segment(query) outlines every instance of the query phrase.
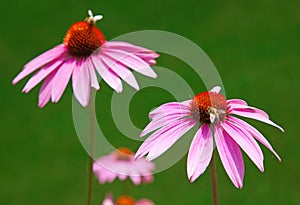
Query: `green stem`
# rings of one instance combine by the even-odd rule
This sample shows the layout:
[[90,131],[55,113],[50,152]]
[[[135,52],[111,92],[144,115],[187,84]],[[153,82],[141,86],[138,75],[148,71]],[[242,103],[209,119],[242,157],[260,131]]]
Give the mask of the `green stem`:
[[87,205],[91,205],[92,201],[92,197],[93,181],[93,164],[94,160],[93,158],[94,154],[94,150],[95,132],[95,119],[94,115],[95,111],[95,104],[94,100],[91,99],[90,101],[89,108],[90,113],[89,114],[90,118],[89,116],[90,123],[89,121],[89,148],[88,152],[89,156],[88,165],[88,188],[87,201]]
[[218,193],[217,182],[216,169],[215,156],[215,152],[213,152],[212,158],[210,164],[210,175],[212,190],[212,204],[214,205],[218,205]]

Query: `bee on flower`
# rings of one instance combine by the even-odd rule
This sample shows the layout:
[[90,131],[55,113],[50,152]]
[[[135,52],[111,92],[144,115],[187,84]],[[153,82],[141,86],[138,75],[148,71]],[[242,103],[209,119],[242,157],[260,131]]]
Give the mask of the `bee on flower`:
[[189,150],[187,161],[187,173],[188,177],[191,182],[195,181],[206,169],[212,160],[214,145],[216,146],[222,163],[225,170],[234,185],[238,188],[242,188],[244,175],[244,163],[241,150],[242,149],[263,173],[264,169],[263,163],[264,157],[262,151],[257,142],[258,141],[270,150],[280,161],[281,159],[263,135],[255,128],[246,122],[234,116],[235,115],[253,119],[269,124],[283,131],[282,128],[270,120],[268,114],[257,108],[249,106],[246,102],[240,99],[232,99],[228,100],[219,92],[221,88],[217,86],[210,91],[200,93],[191,100],[180,102],[173,102],[164,104],[150,112],[149,116],[152,120],[144,129],[141,134],[141,137],[151,133],[151,134],[143,143],[138,150],[135,156],[138,159],[146,155],[148,160],[152,160],[158,157],[166,151],[180,138],[194,126],[200,126],[191,143]]

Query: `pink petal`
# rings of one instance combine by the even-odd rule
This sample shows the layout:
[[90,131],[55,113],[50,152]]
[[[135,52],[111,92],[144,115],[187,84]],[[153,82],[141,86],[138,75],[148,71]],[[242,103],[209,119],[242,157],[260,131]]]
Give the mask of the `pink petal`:
[[[128,44],[124,46],[123,47],[124,43],[123,41],[122,44],[123,44],[121,47],[120,45],[116,46],[106,46],[105,50],[106,49],[111,49],[125,51],[131,53],[132,53],[146,62],[150,65],[155,65],[156,63],[156,61],[154,59],[158,58],[160,55],[157,53],[153,51],[143,48],[137,46],[133,46],[132,44],[125,43],[126,44]],[[111,43],[116,43],[114,42],[108,42]]]
[[141,133],[140,135],[141,137],[167,124],[169,124],[173,122],[189,115],[190,114],[190,110],[188,106],[183,103],[172,102],[170,103],[166,103],[155,109],[149,113],[149,116],[152,120]]
[[124,181],[127,177],[127,175],[119,174],[118,177],[120,181]]
[[98,174],[98,179],[100,184],[110,183],[112,182],[116,179],[117,175],[117,174],[108,170],[104,169]]
[[233,104],[247,105],[247,102],[243,100],[239,99],[229,99],[231,100],[227,100],[228,105]]
[[213,139],[211,131],[209,125],[205,123],[200,128],[194,137],[189,150],[187,161],[187,168],[188,178],[189,178],[191,182],[195,181],[206,169],[209,164],[210,163],[213,151]]
[[74,61],[71,59],[62,64],[62,65],[57,72],[53,80],[52,88],[51,93],[51,98],[54,103],[58,102],[62,95],[68,83],[75,65],[75,61]]
[[113,60],[108,57],[104,57],[103,55],[102,59],[106,65],[108,67],[111,69],[120,77],[131,86],[137,90],[139,90],[139,87],[137,82],[134,76],[130,70],[127,67],[120,63]]
[[111,194],[107,194],[103,202],[102,201],[102,205],[114,205],[113,199]]
[[142,137],[153,131],[166,125],[181,119],[182,118],[187,116],[187,114],[177,113],[173,114],[170,114],[164,117],[160,117],[162,118],[152,120],[144,129],[139,136]]
[[109,41],[104,44],[103,47],[105,47],[105,49],[109,49],[118,50],[124,51],[132,53],[154,53],[154,51],[147,49],[142,47],[136,46],[127,42],[115,41]]
[[39,98],[38,106],[41,108],[45,106],[49,101],[51,97],[52,84],[54,76],[56,75],[57,71],[56,69],[53,73],[49,74],[45,80],[44,81],[40,89],[39,95],[38,100]]
[[153,171],[155,168],[155,164],[153,162],[149,161],[144,158],[143,158],[136,160],[133,158],[133,159],[137,164],[140,169],[140,173],[143,173],[143,175],[151,175]]
[[179,120],[177,121],[181,123],[176,126],[170,129],[165,129],[169,126],[167,126],[164,128],[162,128],[163,132],[160,136],[160,140],[156,140],[158,141],[151,147],[146,159],[151,161],[152,160],[158,157],[165,152],[181,137],[194,126],[198,122],[192,121],[191,120],[187,118],[185,119]]
[[281,161],[281,159],[277,153],[274,150],[271,145],[267,140],[259,131],[249,124],[244,121],[232,116],[228,116],[228,120],[232,121],[233,123],[238,124],[242,128],[246,130],[250,133],[251,133],[254,138],[260,142],[266,147],[276,156],[279,161]]
[[223,125],[224,130],[225,130],[230,137],[242,148],[249,157],[262,172],[264,171],[263,162],[263,158],[264,160],[263,154],[258,144],[257,143],[253,138],[250,133],[239,128],[239,126],[229,121],[225,121]]
[[159,57],[160,55],[154,52],[152,53],[135,53],[136,56],[140,58],[146,62],[148,62],[148,64],[153,65],[157,64],[156,63],[152,64],[154,63],[150,63],[154,61],[155,63],[156,61],[154,59]]
[[209,92],[219,93],[221,89],[221,87],[220,86],[216,86],[212,88]]
[[108,170],[107,169],[106,177],[107,183],[112,183],[118,176],[118,174],[110,171]]
[[142,180],[144,184],[145,183],[149,183],[153,182],[154,178],[152,174],[147,175],[143,176]]
[[96,58],[98,57],[92,55],[92,61],[95,67],[99,74],[107,84],[117,92],[121,92],[123,88],[122,85],[121,81],[118,76],[114,73],[107,67],[105,66],[100,58]]
[[141,199],[137,201],[136,200],[135,205],[154,205],[154,204],[151,200],[147,199]]
[[131,175],[129,176],[134,185],[136,185],[136,186],[141,184],[142,180],[141,176],[137,176]]
[[66,49],[64,45],[62,44],[59,45],[45,52],[32,60],[25,65],[23,70],[13,79],[13,84],[15,84],[28,75],[38,69],[47,64],[60,57],[64,53],[66,52]]
[[243,185],[244,169],[244,163],[240,149],[236,142],[225,132],[222,132],[222,128],[216,125],[214,126],[215,136],[215,140],[219,154],[221,160],[225,170],[231,180],[236,187],[241,189]]
[[269,115],[267,113],[260,109],[246,105],[236,104],[230,103],[229,105],[228,103],[229,110],[241,110],[239,109],[246,110],[244,109],[249,110],[250,110],[260,114],[264,116],[265,118],[269,119]]
[[[108,163],[112,164],[115,162],[111,161],[107,161],[108,160],[110,160],[106,157],[103,158],[105,159],[102,159],[106,161],[106,162],[97,162],[99,161],[94,162],[93,167],[93,171],[96,176],[98,179],[100,184],[109,183],[113,182],[118,176],[119,178],[121,174],[118,173],[115,168],[108,164]],[[125,174],[125,178],[127,177]]]
[[83,63],[82,62],[81,67],[77,67],[73,70],[79,70],[78,76],[76,82],[75,80],[75,84],[73,81],[73,86],[74,94],[76,98],[80,103],[81,105],[85,107],[88,105],[90,96],[90,81],[89,68],[87,63]]
[[59,68],[63,62],[62,60],[58,60],[55,62],[51,63],[47,65],[41,69],[33,76],[30,79],[26,84],[22,91],[26,93],[27,93],[34,87],[39,83],[51,73],[56,69],[60,69]]
[[91,83],[91,87],[95,88],[97,90],[101,89],[100,88],[98,81],[98,80],[95,70],[93,63],[91,62],[91,58],[87,58],[85,64],[86,62],[86,66],[88,69]]
[[149,64],[144,61],[140,58],[134,55],[134,54],[119,50],[110,50],[102,49],[101,51],[111,58],[123,64],[140,73],[144,75],[149,77],[156,78],[157,76],[156,74],[149,65]]
[[231,111],[230,110],[229,114],[233,114],[249,118],[261,121],[276,127],[282,131],[283,132],[285,131],[279,126],[270,120],[260,113],[258,113],[252,110],[246,109],[235,109]]
[[176,102],[170,102],[172,103],[168,103],[164,104],[153,110],[149,113],[149,117],[152,119],[157,119],[162,118],[169,115],[180,114],[188,114],[190,113],[190,109],[189,106],[185,105],[184,103]]
[[[182,129],[184,129],[184,127],[189,127],[189,125],[185,125],[191,119],[182,119],[168,124],[162,128],[156,131],[146,139],[143,143],[139,148],[135,155],[135,159],[138,159],[142,157],[148,153],[152,148],[152,147],[156,146],[157,143],[160,143],[160,138],[161,140],[164,136],[163,134],[167,132],[168,130],[168,133],[173,131],[175,130],[176,131]],[[193,122],[194,125],[198,123],[197,122]],[[179,137],[180,137],[177,132],[176,136]],[[182,123],[186,120],[185,124]]]

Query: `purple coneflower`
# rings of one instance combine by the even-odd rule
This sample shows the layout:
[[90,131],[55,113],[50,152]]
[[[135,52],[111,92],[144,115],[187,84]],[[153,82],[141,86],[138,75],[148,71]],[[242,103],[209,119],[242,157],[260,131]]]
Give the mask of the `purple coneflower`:
[[261,149],[256,141],[257,140],[265,146],[280,160],[280,158],[269,143],[260,132],[248,123],[233,116],[235,115],[258,120],[276,127],[283,131],[283,129],[270,120],[268,115],[263,111],[257,108],[249,106],[246,102],[240,99],[234,99],[226,100],[224,96],[219,93],[220,87],[217,86],[208,92],[199,93],[193,99],[182,102],[173,102],[164,104],[150,112],[149,116],[152,120],[141,133],[141,137],[149,133],[154,132],[143,143],[138,150],[136,154],[137,159],[147,154],[147,159],[152,160],[158,157],[168,149],[181,137],[194,126],[199,125],[201,126],[195,135],[190,146],[187,162],[187,174],[191,182],[195,181],[206,169],[212,159],[214,145],[216,145],[222,163],[230,179],[237,188],[242,188],[243,184],[244,170],[244,163],[240,147],[263,173],[264,169],[263,162],[264,157]]
[[114,202],[113,198],[109,193],[105,198],[103,202],[102,201],[102,205],[154,205],[154,203],[150,200],[145,198],[138,200],[136,200],[132,197],[128,195],[123,195],[117,198],[118,199]]
[[134,184],[134,185],[138,185],[142,183],[151,183],[153,180],[153,176],[152,174],[155,168],[154,163],[150,162],[143,158],[136,160],[134,158],[134,153],[128,148],[123,147],[118,149],[110,154],[99,158],[94,162],[93,167],[94,174],[95,174],[101,184],[114,181],[117,177],[122,181],[129,177]]
[[155,60],[159,55],[151,50],[137,46],[124,42],[112,42],[106,41],[104,36],[100,30],[95,26],[96,21],[103,19],[101,15],[94,16],[90,10],[88,12],[89,16],[83,21],[78,22],[72,25],[66,34],[63,43],[49,50],[35,58],[25,65],[23,70],[13,79],[13,85],[35,71],[35,73],[26,84],[22,91],[27,93],[44,79],[44,81],[40,89],[38,106],[43,107],[48,103],[50,99],[55,103],[59,101],[72,75],[72,83],[74,94],[77,99],[83,106],[87,106],[89,102],[90,92],[90,86],[98,91],[99,87],[96,71],[108,85],[118,92],[122,92],[122,84],[120,78],[136,89],[140,89],[132,72],[132,70],[136,71],[144,75],[154,78],[157,76],[150,66],[156,64]]

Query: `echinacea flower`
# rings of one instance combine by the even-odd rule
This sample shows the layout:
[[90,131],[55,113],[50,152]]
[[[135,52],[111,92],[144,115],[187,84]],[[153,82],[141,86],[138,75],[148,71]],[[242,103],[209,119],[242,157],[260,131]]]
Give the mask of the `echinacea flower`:
[[105,198],[103,202],[102,201],[102,205],[154,205],[154,203],[150,200],[145,198],[138,200],[136,200],[132,197],[128,195],[123,195],[117,198],[118,199],[114,202],[112,195],[108,194]]
[[48,103],[50,99],[55,103],[59,101],[72,75],[72,85],[75,96],[82,106],[87,106],[89,102],[90,92],[91,87],[96,90],[100,89],[96,73],[97,72],[105,82],[117,92],[122,92],[122,87],[121,78],[136,90],[140,89],[132,71],[133,70],[150,77],[155,78],[156,74],[150,66],[156,64],[155,60],[159,55],[151,50],[137,46],[124,42],[110,42],[106,40],[103,34],[95,25],[96,21],[102,19],[101,15],[94,16],[90,10],[88,12],[89,16],[83,21],[78,22],[72,25],[65,35],[63,43],[49,50],[35,58],[25,65],[23,70],[14,78],[13,83],[14,85],[24,78],[34,72],[35,73],[26,84],[22,91],[27,93],[44,79],[44,81],[40,89],[38,106],[43,107]]
[[214,145],[215,143],[224,168],[234,185],[238,188],[242,188],[244,173],[244,162],[242,156],[241,148],[261,171],[264,171],[263,161],[264,157],[261,149],[256,141],[257,140],[265,146],[280,160],[280,158],[269,143],[260,132],[248,123],[233,116],[237,115],[258,120],[276,127],[283,131],[283,129],[270,120],[268,115],[263,111],[257,108],[249,106],[246,102],[240,99],[234,99],[226,100],[224,96],[219,93],[220,87],[216,86],[210,92],[203,92],[195,96],[192,100],[188,100],[183,102],[173,102],[164,104],[150,112],[149,116],[152,120],[141,133],[141,137],[149,133],[153,132],[148,139],[145,140],[138,150],[136,154],[137,159],[147,154],[147,159],[152,160],[158,157],[173,145],[182,136],[193,127],[200,124],[200,127],[193,139],[190,146],[187,161],[187,174],[191,182],[195,181],[206,169],[210,162],[212,157]]
[[136,160],[134,158],[134,153],[128,148],[123,147],[118,149],[110,154],[99,158],[94,162],[93,167],[94,174],[95,174],[101,184],[114,181],[117,177],[122,181],[129,177],[134,184],[134,185],[138,185],[142,183],[149,183],[153,181],[153,176],[152,174],[155,168],[154,163],[150,162],[143,158]]

